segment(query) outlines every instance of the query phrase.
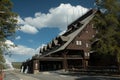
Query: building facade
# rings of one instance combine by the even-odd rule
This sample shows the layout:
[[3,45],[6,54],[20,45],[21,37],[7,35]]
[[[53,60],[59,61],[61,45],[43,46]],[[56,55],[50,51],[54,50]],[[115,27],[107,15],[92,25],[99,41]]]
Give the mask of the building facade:
[[60,35],[55,38],[45,46],[42,48],[40,48],[40,54],[38,55],[32,56],[34,57],[30,60],[26,61],[25,65],[29,66],[28,72],[36,73],[41,71],[54,70],[64,69],[65,71],[70,70],[87,69],[90,64],[93,64],[90,61],[90,55],[93,54],[91,50],[91,43],[92,45],[91,39],[93,39],[98,32],[97,31],[94,27],[94,23],[93,25],[92,20],[95,15],[97,11],[92,9],[85,14],[79,18],[69,25],[68,26],[66,32],[64,34]]

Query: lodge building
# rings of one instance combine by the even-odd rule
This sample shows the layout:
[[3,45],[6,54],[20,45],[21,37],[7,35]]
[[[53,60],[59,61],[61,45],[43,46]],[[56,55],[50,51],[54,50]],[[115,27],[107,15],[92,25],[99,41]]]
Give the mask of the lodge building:
[[82,16],[73,22],[69,25],[68,24],[67,29],[65,33],[61,35],[60,35],[55,38],[45,46],[42,48],[40,48],[40,55],[37,55],[33,56],[31,60],[28,60],[24,63],[23,64],[24,66],[28,66],[28,72],[32,73],[41,72],[39,71],[55,70],[64,69],[65,71],[69,70],[78,69],[87,69],[90,64],[91,64],[90,59],[90,55],[93,54],[91,50],[91,46],[93,42],[90,40],[93,39],[98,32],[97,31],[94,27],[94,23],[93,25],[92,20],[95,15],[97,11],[97,10],[92,9],[90,10]]

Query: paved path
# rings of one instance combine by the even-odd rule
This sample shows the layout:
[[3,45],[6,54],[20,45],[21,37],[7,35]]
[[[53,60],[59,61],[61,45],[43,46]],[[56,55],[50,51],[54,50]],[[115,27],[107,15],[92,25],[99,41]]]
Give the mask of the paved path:
[[37,74],[27,74],[21,73],[18,71],[9,71],[5,72],[6,75],[4,80],[120,80],[120,79],[119,75],[118,77],[106,76],[96,76],[90,75],[92,76],[88,75],[82,75],[78,73],[70,73],[58,71],[53,71],[45,72],[41,72]]
[[37,79],[33,77],[24,75],[25,74],[21,74],[14,71],[6,71],[5,74],[4,80],[39,80],[41,79]]

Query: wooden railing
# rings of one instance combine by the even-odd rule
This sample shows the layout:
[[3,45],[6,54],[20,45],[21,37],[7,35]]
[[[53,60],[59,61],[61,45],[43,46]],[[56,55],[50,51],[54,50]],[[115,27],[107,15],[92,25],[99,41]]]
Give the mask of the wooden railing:
[[80,58],[81,58],[81,55],[68,55],[65,57],[77,58],[75,57]]

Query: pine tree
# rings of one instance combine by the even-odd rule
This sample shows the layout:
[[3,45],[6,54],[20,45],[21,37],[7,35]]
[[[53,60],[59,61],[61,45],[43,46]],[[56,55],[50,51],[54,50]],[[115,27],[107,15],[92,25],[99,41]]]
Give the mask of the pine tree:
[[0,62],[4,62],[5,61],[3,55],[3,48],[5,48],[6,47],[5,42],[6,39],[10,38],[11,35],[12,37],[15,33],[17,26],[16,28],[17,24],[17,18],[16,20],[17,14],[12,11],[13,4],[12,3],[10,0],[0,0]]
[[94,22],[96,27],[98,31],[98,35],[97,33],[96,38],[100,39],[99,40],[96,44],[97,45],[95,45],[91,48],[97,52],[97,53],[106,55],[110,54],[108,55],[115,55],[117,56],[116,59],[118,62],[119,64],[120,62],[120,37],[119,39],[120,35],[120,1],[118,0],[96,0],[96,3],[98,10],[101,12],[97,14],[96,15],[94,19]]

